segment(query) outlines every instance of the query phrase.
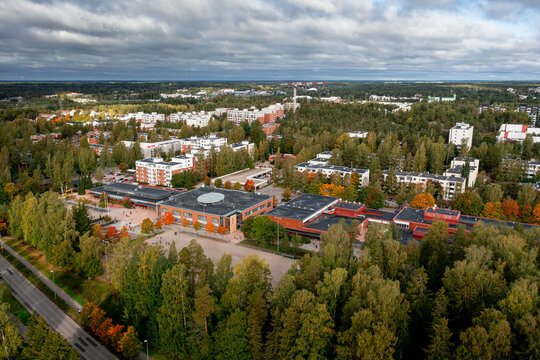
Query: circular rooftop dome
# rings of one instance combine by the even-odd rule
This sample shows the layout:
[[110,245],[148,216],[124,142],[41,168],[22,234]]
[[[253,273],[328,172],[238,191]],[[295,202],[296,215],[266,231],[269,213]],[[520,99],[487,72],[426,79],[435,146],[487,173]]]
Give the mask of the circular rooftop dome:
[[209,205],[223,202],[224,198],[225,198],[224,194],[215,192],[211,192],[199,196],[197,199],[197,202],[202,205]]

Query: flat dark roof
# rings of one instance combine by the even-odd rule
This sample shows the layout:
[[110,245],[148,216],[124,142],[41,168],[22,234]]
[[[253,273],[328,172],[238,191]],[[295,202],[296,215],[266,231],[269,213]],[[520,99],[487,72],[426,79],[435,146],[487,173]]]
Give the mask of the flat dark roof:
[[305,226],[306,229],[312,229],[322,231],[327,231],[330,226],[338,223],[343,219],[348,225],[354,220],[358,218],[337,215],[329,214],[324,214],[322,215],[306,225]]
[[[270,196],[260,194],[243,192],[241,191],[207,187],[202,187],[187,192],[178,194],[166,200],[159,203],[159,205],[172,207],[221,216],[226,216],[235,213],[244,211],[271,198]],[[224,195],[223,200],[216,203],[203,205],[197,201],[198,197],[209,193],[216,193]]]
[[426,212],[438,214],[453,216],[457,216],[459,215],[459,211],[452,210],[448,209],[436,208],[437,209],[429,208],[425,210],[427,211]]
[[178,192],[165,189],[160,189],[127,183],[118,182],[90,189],[88,190],[95,193],[101,193],[105,192],[110,195],[118,197],[129,196],[133,200],[139,199],[144,201],[156,203],[179,193]]
[[323,210],[331,205],[339,199],[332,197],[328,197],[320,195],[305,193],[274,209],[267,214],[269,215],[303,221],[314,214]]
[[364,206],[363,204],[359,203],[343,201],[337,203],[333,206],[336,208],[348,209],[353,210],[358,210]]
[[374,209],[368,209],[366,208],[363,213],[364,216],[369,219],[370,218],[377,219],[385,221],[390,222],[396,217],[397,213],[395,212],[378,210]]
[[431,223],[431,221],[425,221],[424,218],[424,210],[420,209],[408,208],[403,208],[400,213],[396,216],[395,215],[394,220],[398,220],[421,223]]

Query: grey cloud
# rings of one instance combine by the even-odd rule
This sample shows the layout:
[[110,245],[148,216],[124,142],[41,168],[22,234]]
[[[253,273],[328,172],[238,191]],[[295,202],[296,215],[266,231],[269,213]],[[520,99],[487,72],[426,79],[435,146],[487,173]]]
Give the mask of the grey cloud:
[[[473,76],[519,76],[540,77],[540,66],[536,61],[540,50],[537,27],[533,35],[525,35],[513,24],[474,15],[475,4],[467,7],[459,2],[439,1],[439,6],[427,6],[424,0],[401,1],[398,6],[394,2],[377,0],[363,1],[288,1],[205,0],[191,1],[158,0],[152,1],[58,1],[0,0],[0,78],[73,79],[186,79],[189,60],[192,79],[279,79],[302,78],[354,79],[391,78],[465,78]],[[521,4],[527,5],[527,0],[520,0]],[[410,11],[403,11],[405,5]]]

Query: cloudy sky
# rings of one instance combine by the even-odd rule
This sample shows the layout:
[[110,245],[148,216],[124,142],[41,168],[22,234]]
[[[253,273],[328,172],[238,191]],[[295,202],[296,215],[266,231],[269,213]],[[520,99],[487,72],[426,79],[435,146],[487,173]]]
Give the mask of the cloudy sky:
[[0,80],[286,80],[346,79],[357,80],[387,79],[420,80],[540,80],[540,0],[217,0],[0,0]]

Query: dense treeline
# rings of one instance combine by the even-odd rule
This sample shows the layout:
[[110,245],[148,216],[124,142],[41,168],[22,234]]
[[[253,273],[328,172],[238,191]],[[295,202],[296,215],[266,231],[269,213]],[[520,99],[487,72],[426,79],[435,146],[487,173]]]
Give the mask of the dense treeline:
[[80,358],[76,350],[58,333],[50,329],[44,320],[40,317],[32,317],[28,325],[29,331],[25,335],[24,339],[20,336],[18,327],[13,324],[9,318],[9,306],[6,299],[11,295],[11,290],[5,282],[0,281],[0,359],[57,359],[76,360]]
[[447,242],[447,223],[437,222],[431,227],[422,243],[400,244],[398,228],[370,225],[362,252],[358,257],[353,256],[351,234],[343,224],[333,225],[323,237],[320,252],[306,256],[297,262],[273,290],[268,265],[255,256],[247,257],[233,268],[230,255],[224,255],[215,266],[195,241],[179,252],[172,246],[167,257],[141,240],[122,240],[116,247],[116,255],[107,265],[117,292],[113,300],[103,304],[109,315],[134,327],[140,335],[170,358],[213,359],[339,358],[344,359],[390,358],[413,359],[537,358],[540,354],[540,322],[538,284],[538,254],[540,229],[522,230],[500,229],[478,225],[468,234],[460,227],[450,247]]

